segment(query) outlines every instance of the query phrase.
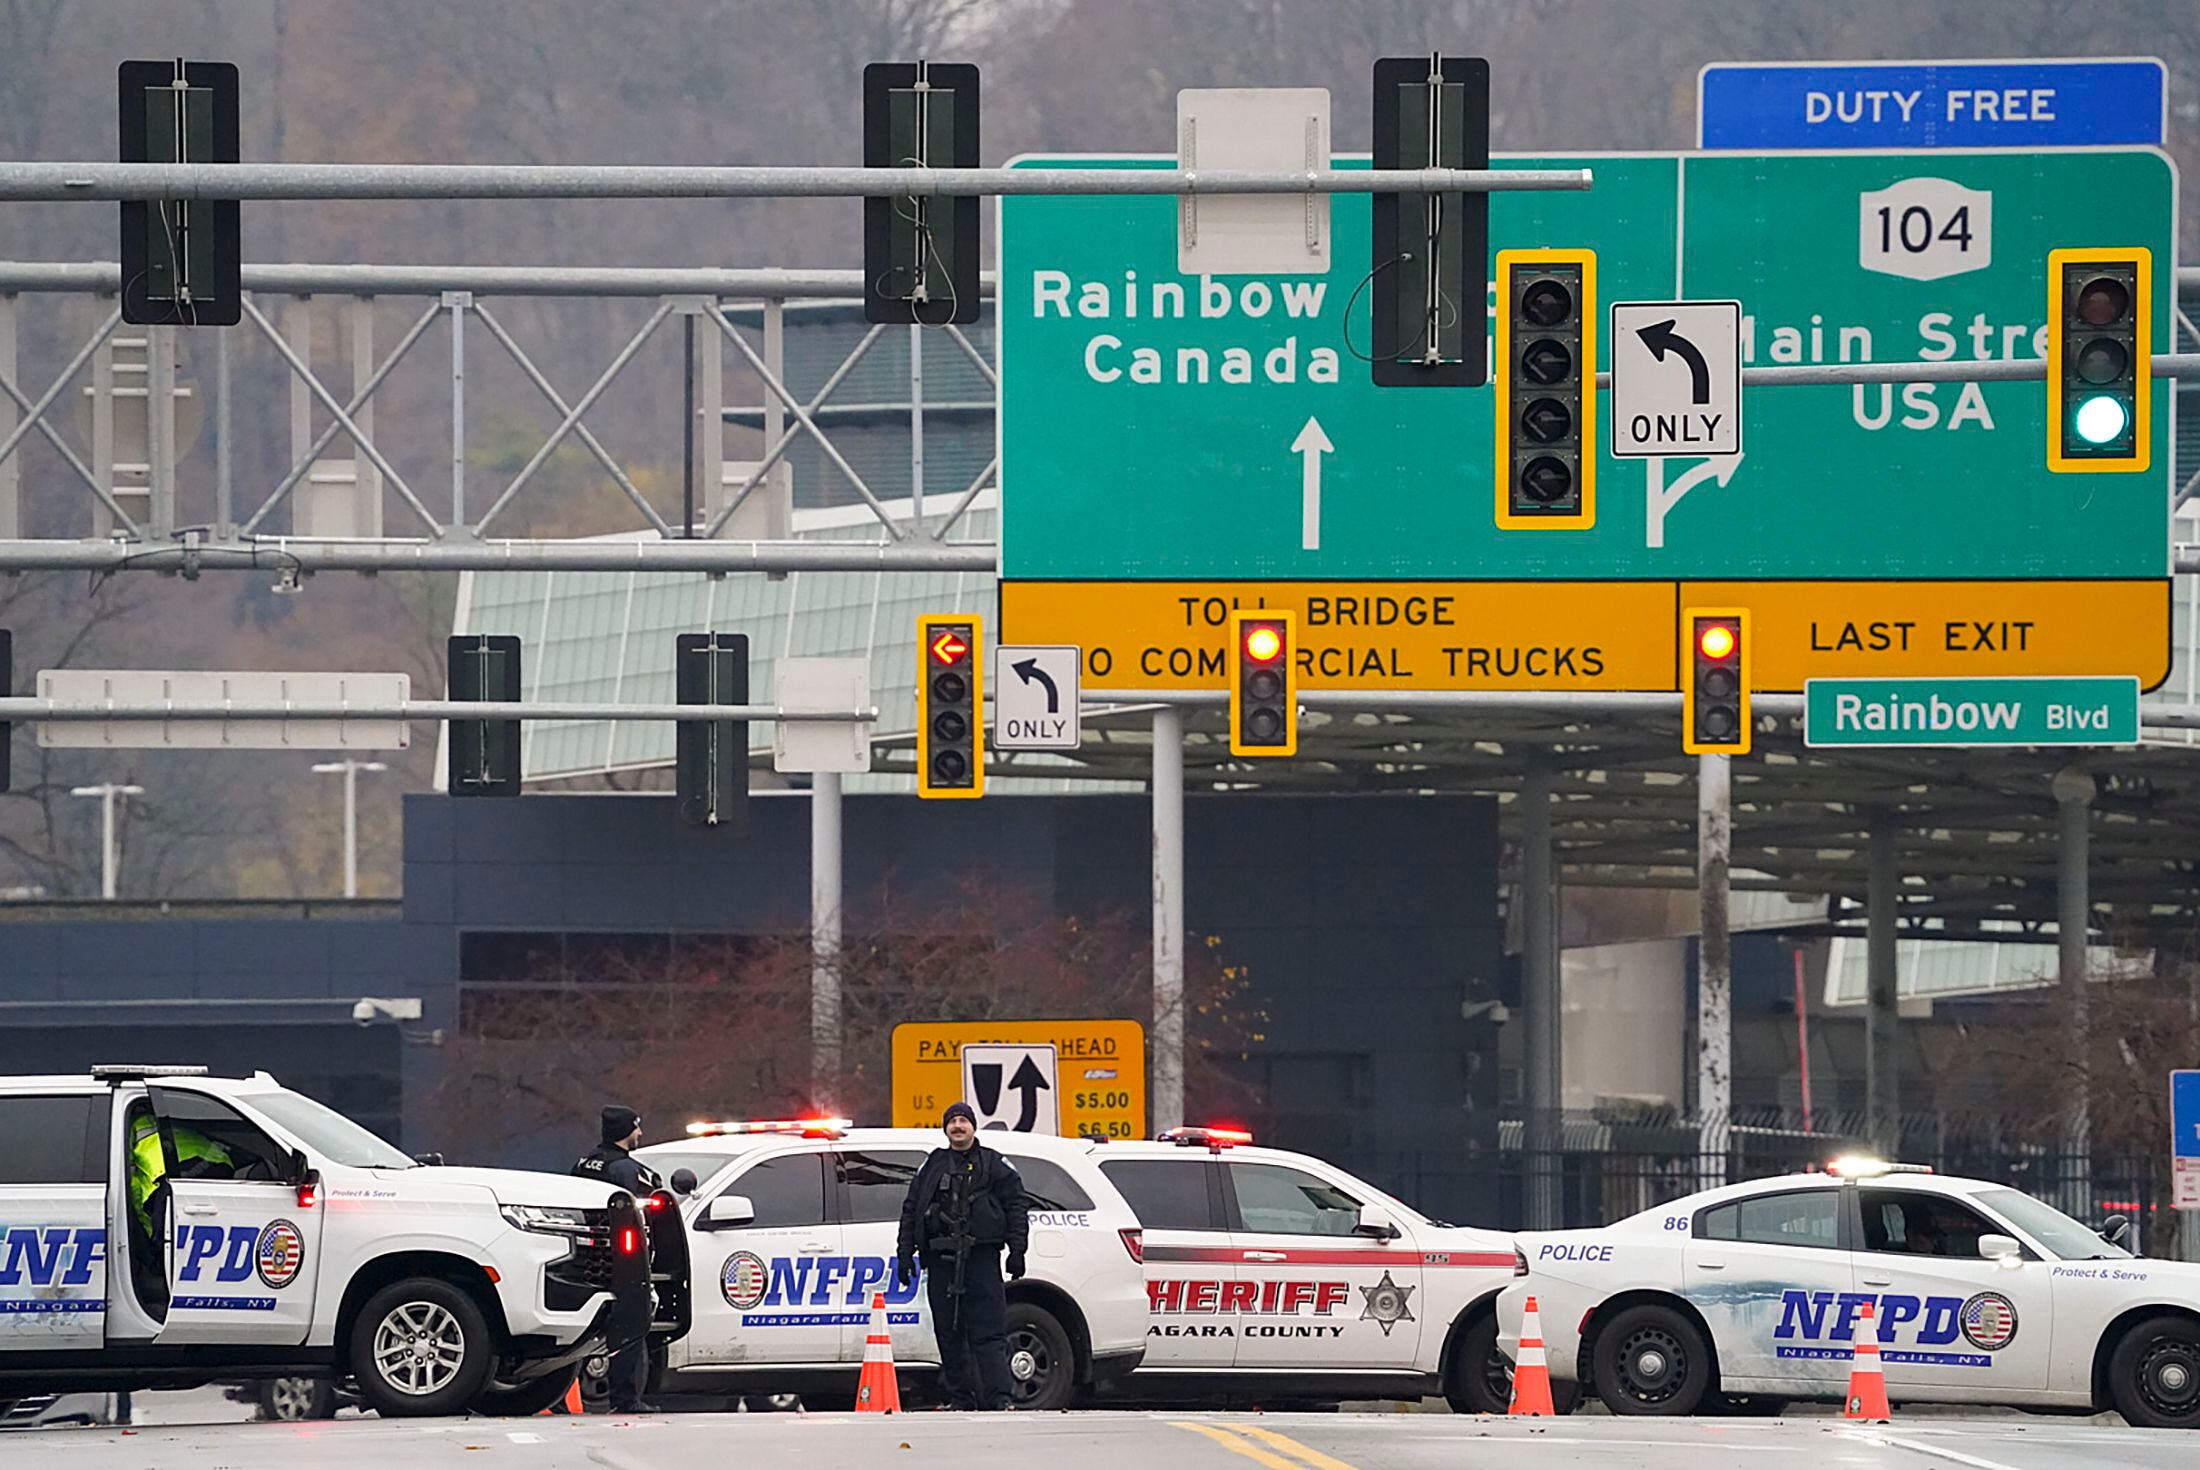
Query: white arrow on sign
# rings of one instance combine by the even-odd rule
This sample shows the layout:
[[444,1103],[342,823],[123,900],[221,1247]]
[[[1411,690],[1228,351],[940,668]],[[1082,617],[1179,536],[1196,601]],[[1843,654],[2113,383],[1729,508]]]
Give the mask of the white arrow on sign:
[[1334,447],[1315,417],[1310,415],[1290,446],[1291,452],[1302,455],[1302,548],[1309,551],[1318,550],[1320,545],[1320,504],[1323,455],[1334,451]]
[[1657,549],[1664,547],[1664,522],[1667,512],[1689,491],[1714,478],[1722,488],[1728,485],[1745,456],[1738,452],[1732,456],[1707,460],[1680,473],[1668,489],[1664,481],[1665,458],[1653,457],[1646,459],[1646,548]]

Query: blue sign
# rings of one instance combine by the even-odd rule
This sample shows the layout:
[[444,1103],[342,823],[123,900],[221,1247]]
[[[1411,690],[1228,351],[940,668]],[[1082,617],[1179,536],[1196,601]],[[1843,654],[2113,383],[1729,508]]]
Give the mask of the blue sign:
[[1963,62],[1712,63],[1699,73],[1699,148],[1752,150],[2031,148],[2091,145],[2162,145],[2166,130],[2166,68],[2158,58]]
[[2176,1158],[2200,1158],[2200,1070],[2185,1069],[2171,1071],[2171,1111],[2173,1140],[2172,1155]]

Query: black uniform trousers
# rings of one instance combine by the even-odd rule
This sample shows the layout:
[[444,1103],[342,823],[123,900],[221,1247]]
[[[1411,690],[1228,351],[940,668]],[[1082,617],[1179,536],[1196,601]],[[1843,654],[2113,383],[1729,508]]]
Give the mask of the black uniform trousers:
[[924,1272],[945,1387],[954,1410],[1006,1410],[1012,1407],[1013,1387],[1006,1340],[1006,1304],[1000,1245],[979,1245],[969,1249],[960,1298],[955,1291],[955,1257],[928,1251],[923,1254]]

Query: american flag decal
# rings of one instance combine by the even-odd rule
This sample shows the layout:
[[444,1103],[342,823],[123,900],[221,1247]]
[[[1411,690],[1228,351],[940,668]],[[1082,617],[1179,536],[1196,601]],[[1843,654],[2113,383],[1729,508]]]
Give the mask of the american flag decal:
[[1986,1351],[1999,1351],[2013,1341],[2018,1329],[2018,1315],[2013,1303],[2003,1295],[1992,1292],[1983,1292],[1970,1297],[1962,1307],[1959,1320],[1964,1336],[1975,1346]]

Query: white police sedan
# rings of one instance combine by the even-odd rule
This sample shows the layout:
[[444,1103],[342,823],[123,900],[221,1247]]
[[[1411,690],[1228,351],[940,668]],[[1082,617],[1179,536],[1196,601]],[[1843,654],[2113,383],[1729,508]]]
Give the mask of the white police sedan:
[[2200,1428],[2200,1266],[2135,1258],[2066,1214],[2010,1188],[1869,1160],[1836,1160],[1827,1173],[1784,1176],[1701,1192],[1600,1229],[1519,1234],[1515,1279],[1499,1300],[1500,1350],[1516,1352],[1526,1298],[1536,1297],[1554,1382],[1576,1381],[1618,1414],[1687,1414],[1728,1404],[1765,1408],[1789,1399],[1842,1399],[1859,1308],[1873,1303],[1889,1395],[1896,1402],[1987,1403],[2086,1412],[2114,1408],[2135,1426]]

